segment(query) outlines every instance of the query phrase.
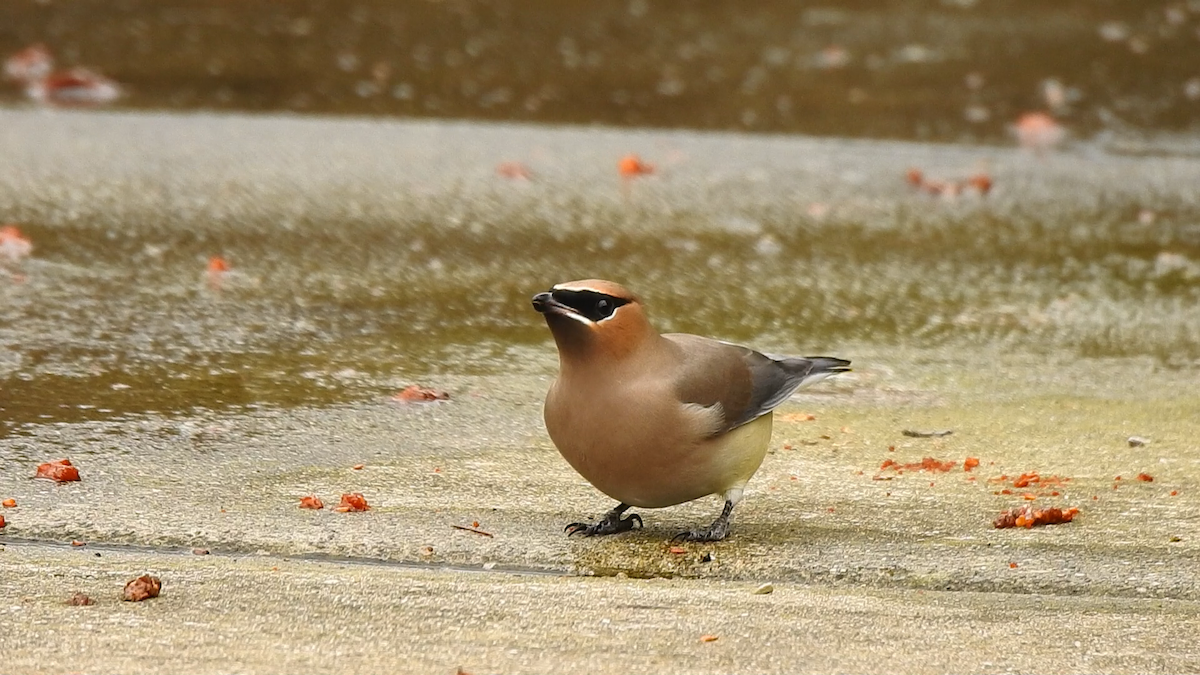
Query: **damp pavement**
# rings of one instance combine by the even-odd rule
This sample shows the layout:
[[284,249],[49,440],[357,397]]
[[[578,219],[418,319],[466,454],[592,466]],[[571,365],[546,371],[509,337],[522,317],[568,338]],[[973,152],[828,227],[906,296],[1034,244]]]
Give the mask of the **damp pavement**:
[[[0,212],[33,242],[33,256],[0,269],[0,497],[16,499],[0,532],[0,647],[12,672],[267,672],[365,670],[420,672],[825,672],[1038,671],[1177,672],[1197,669],[1199,499],[1197,282],[1200,278],[1200,160],[1176,154],[1117,155],[1086,146],[1043,158],[1003,148],[604,129],[212,115],[92,114],[0,110]],[[734,515],[733,535],[719,544],[670,544],[671,535],[716,516],[715,500],[644,513],[645,529],[606,539],[565,538],[561,527],[611,506],[560,459],[543,431],[539,405],[558,363],[529,296],[558,281],[590,276],[622,279],[641,293],[663,329],[702,332],[775,351],[850,357],[856,371],[800,393],[778,410],[771,451]],[[985,170],[996,186],[988,195],[927,196],[904,182],[909,167],[953,180]],[[999,513],[1026,505],[1080,509],[1073,523],[1030,529],[994,529]],[[136,605],[118,600],[123,582],[147,572],[163,579],[162,596]],[[39,463],[68,456],[81,472],[77,484],[31,479]],[[403,404],[392,395],[413,382],[450,393],[446,402]],[[630,151],[657,165],[652,176],[620,180],[615,162]],[[371,511],[334,513],[340,494],[362,492]],[[928,457],[951,464],[945,472],[880,467]],[[530,180],[496,175],[503,161],[526,162]],[[75,591],[94,597],[93,607],[64,605]],[[325,500],[323,511],[297,508],[306,494]],[[229,272],[206,272],[211,256],[227,261]],[[904,430],[953,434],[912,438]]]

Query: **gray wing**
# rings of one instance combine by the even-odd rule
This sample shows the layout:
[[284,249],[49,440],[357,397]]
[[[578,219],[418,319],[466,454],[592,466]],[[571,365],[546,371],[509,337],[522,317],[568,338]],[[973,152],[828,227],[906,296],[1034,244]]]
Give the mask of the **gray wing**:
[[679,348],[680,366],[675,386],[681,402],[710,406],[720,403],[724,424],[718,433],[723,433],[749,422],[773,410],[799,388],[840,372],[848,371],[849,361],[830,357],[783,357],[764,354],[745,347],[685,334],[669,334],[662,336]]

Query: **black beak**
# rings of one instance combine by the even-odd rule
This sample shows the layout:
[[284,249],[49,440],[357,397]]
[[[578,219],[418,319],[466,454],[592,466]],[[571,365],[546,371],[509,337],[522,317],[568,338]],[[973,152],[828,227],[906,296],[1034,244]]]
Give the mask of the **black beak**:
[[551,310],[554,305],[557,304],[550,292],[544,292],[536,294],[532,299],[532,305],[534,309],[540,313],[545,313]]

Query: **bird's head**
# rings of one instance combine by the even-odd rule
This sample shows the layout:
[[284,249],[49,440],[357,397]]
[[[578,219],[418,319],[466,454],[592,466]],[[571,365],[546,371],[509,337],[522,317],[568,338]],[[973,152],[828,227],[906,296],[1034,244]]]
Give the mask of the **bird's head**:
[[622,286],[610,281],[591,279],[557,284],[549,291],[535,295],[532,300],[533,307],[545,317],[564,361],[577,358],[620,358],[628,354],[644,341],[658,335],[647,319],[640,298]]

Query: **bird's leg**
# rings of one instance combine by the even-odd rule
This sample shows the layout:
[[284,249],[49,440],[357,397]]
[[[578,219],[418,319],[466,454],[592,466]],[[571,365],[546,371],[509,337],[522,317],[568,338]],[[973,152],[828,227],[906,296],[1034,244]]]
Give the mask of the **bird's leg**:
[[672,541],[690,541],[707,542],[720,541],[726,537],[730,528],[729,520],[734,506],[734,501],[727,499],[722,512],[708,528],[681,532],[672,539]]
[[586,523],[578,522],[568,524],[564,529],[569,536],[579,534],[586,536],[608,535],[633,530],[635,521],[639,527],[643,527],[642,518],[636,514],[631,514],[625,518],[621,517],[624,512],[631,507],[627,504],[621,503],[605,514],[599,522],[590,525]]

